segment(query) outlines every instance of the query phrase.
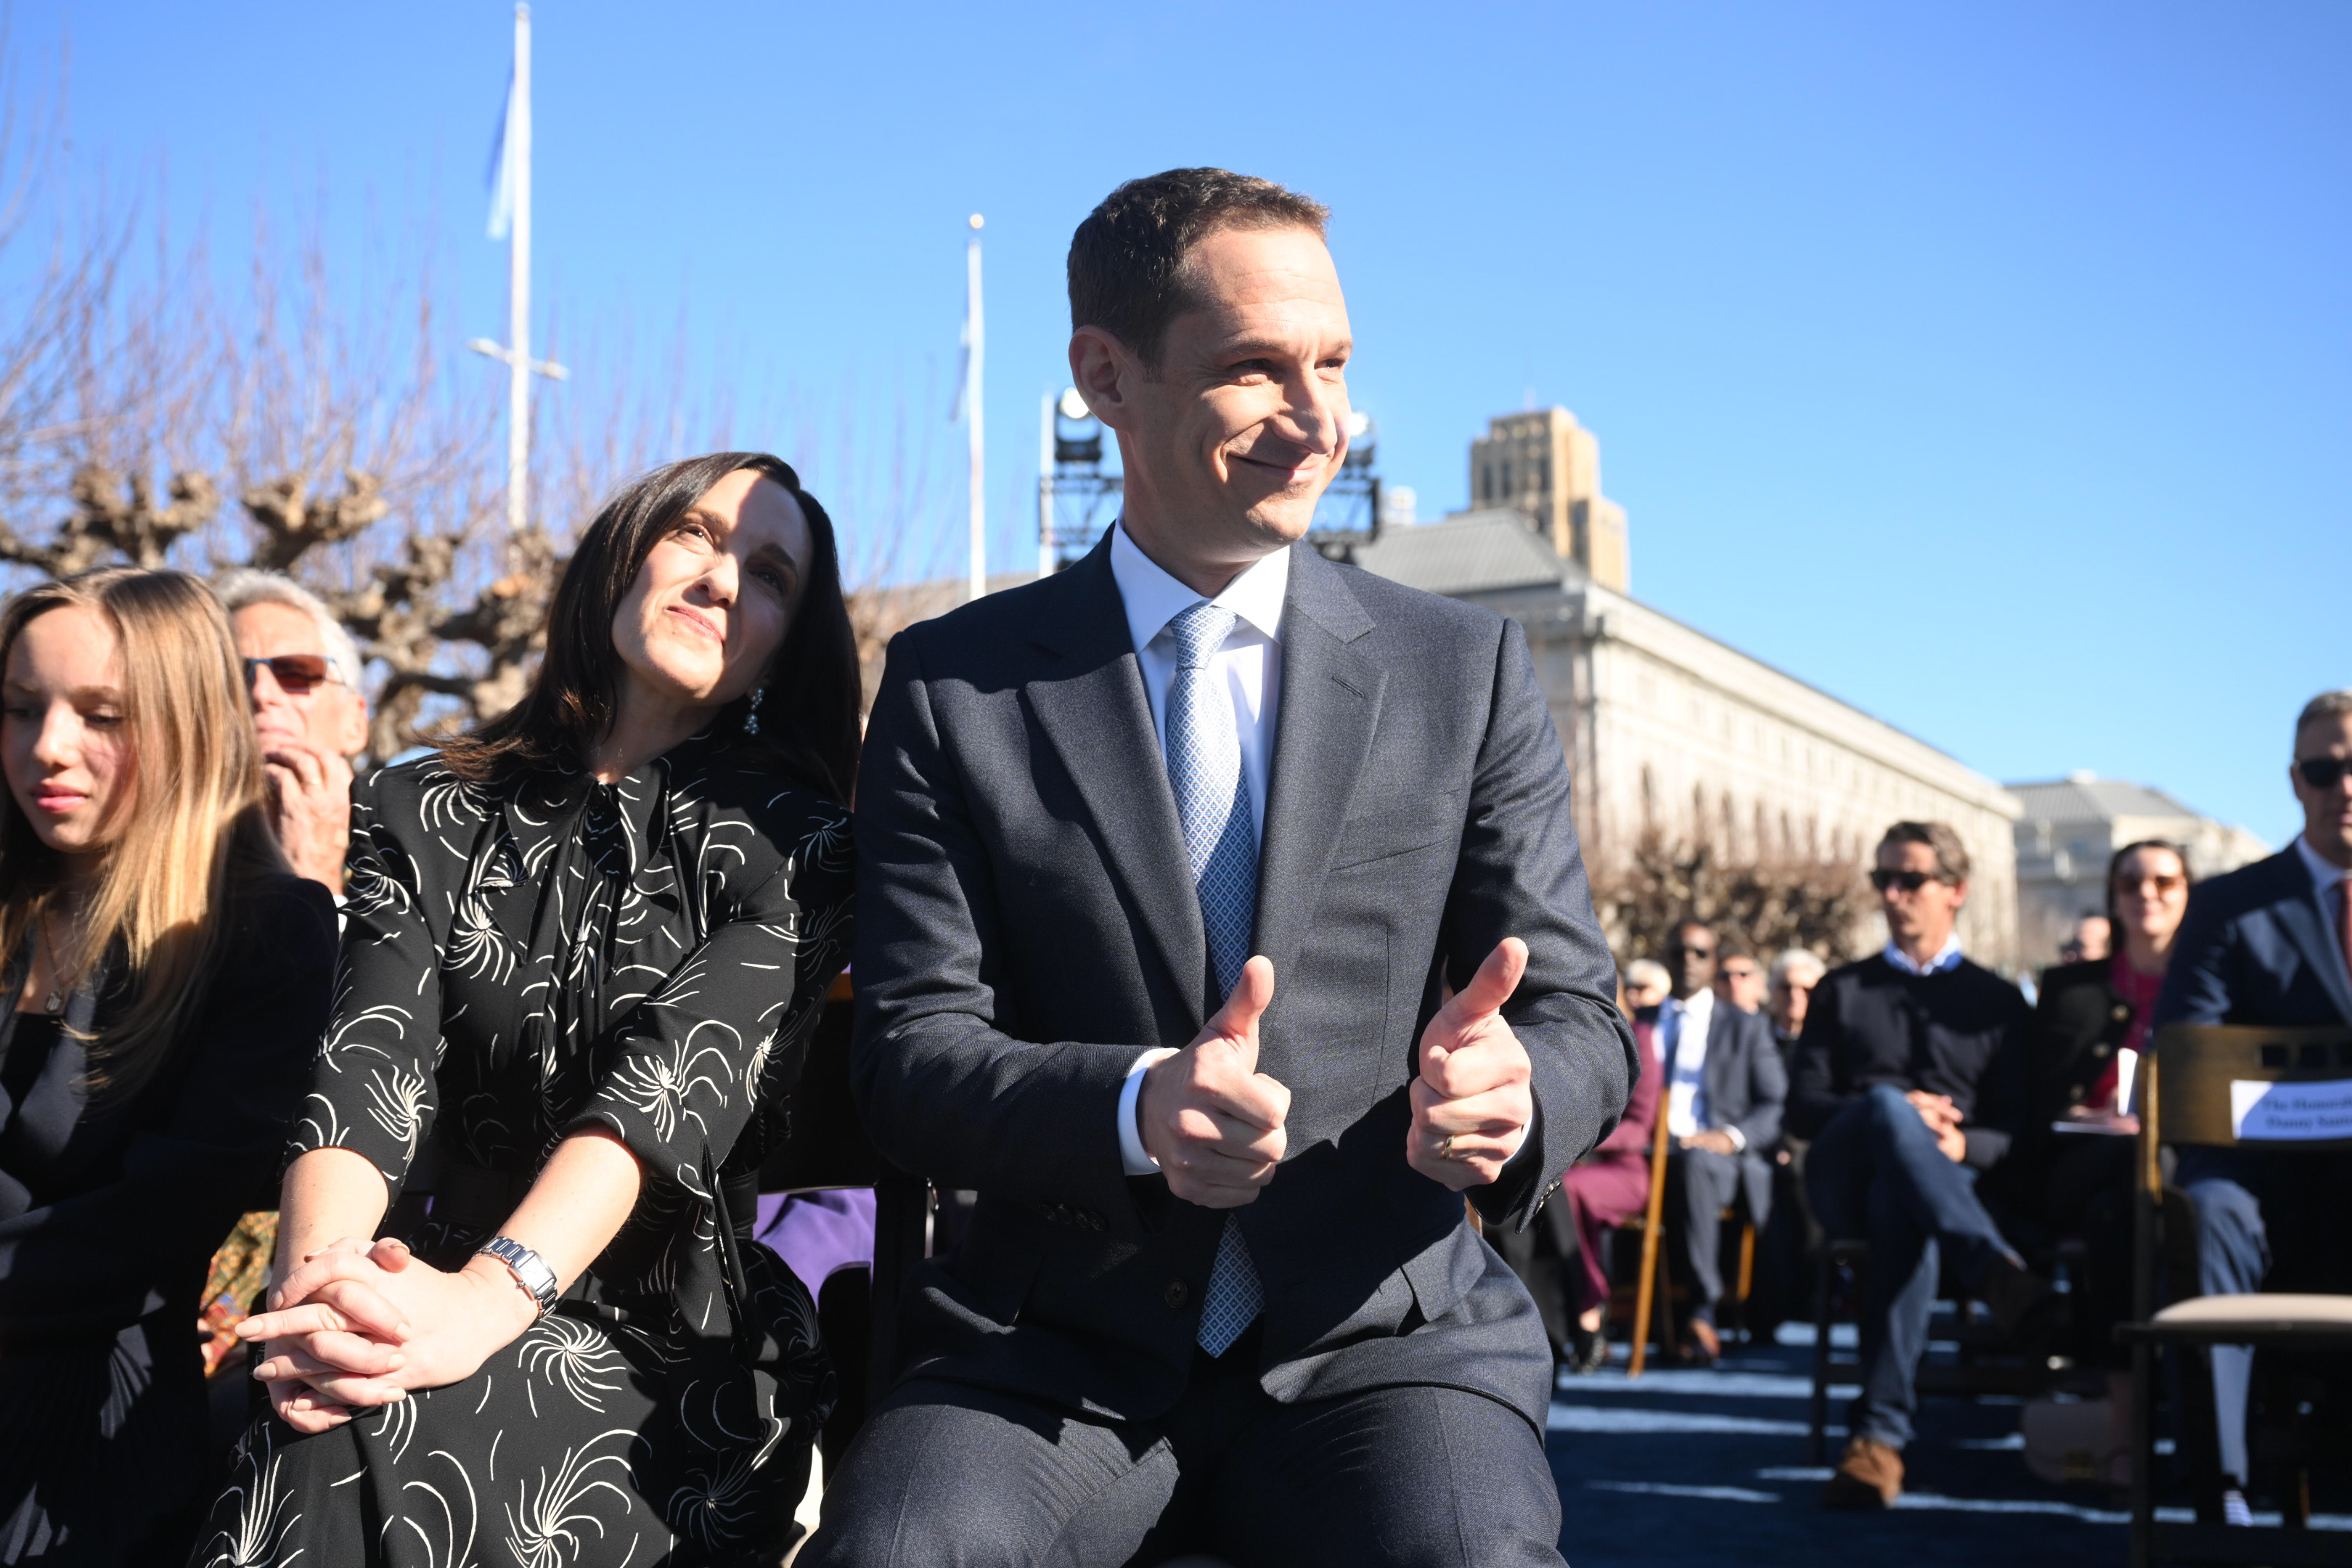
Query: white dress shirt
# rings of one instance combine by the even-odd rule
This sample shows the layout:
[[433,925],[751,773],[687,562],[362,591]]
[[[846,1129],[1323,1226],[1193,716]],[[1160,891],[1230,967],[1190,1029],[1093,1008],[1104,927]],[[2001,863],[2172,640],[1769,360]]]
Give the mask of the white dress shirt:
[[1914,963],[1895,942],[1890,941],[1883,951],[1883,957],[1900,972],[1916,977],[1947,972],[1957,967],[1964,956],[1956,931],[1948,934],[1945,942],[1935,957],[1923,965]]
[[[1244,781],[1262,851],[1280,689],[1281,657],[1280,632],[1290,552],[1286,547],[1265,557],[1234,578],[1211,603],[1234,612],[1238,619],[1209,667],[1232,702]],[[1125,609],[1162,757],[1165,753],[1168,694],[1177,665],[1176,641],[1167,629],[1171,620],[1202,601],[1202,596],[1156,564],[1135,544],[1121,522],[1114,528],[1108,562]],[[1144,1070],[1175,1051],[1156,1047],[1139,1054],[1128,1074],[1118,1109],[1118,1130],[1123,1164],[1129,1175],[1150,1175],[1160,1168],[1143,1147],[1136,1117]]]
[[1667,1131],[1675,1138],[1689,1137],[1707,1128],[1708,1108],[1705,1102],[1704,1071],[1707,1040],[1716,998],[1711,989],[1702,988],[1688,998],[1670,998],[1660,1010],[1664,1026],[1664,1055],[1669,1065],[1667,1082]]
[[2335,889],[2336,884],[2352,877],[2352,872],[2329,863],[2315,850],[2304,836],[2298,835],[2294,842],[2296,849],[2314,880],[2315,891],[2323,917],[2324,924],[2333,940],[2334,950],[2341,955],[2346,952],[2344,932],[2336,927],[2338,910]]

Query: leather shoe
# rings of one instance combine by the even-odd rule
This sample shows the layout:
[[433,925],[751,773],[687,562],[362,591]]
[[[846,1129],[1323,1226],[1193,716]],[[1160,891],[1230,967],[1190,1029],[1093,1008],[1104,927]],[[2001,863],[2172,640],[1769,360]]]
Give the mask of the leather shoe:
[[1610,1352],[1605,1329],[1598,1331],[1586,1330],[1580,1325],[1570,1325],[1569,1353],[1563,1363],[1573,1375],[1589,1375],[1598,1373],[1608,1362]]
[[1677,1359],[1682,1364],[1697,1367],[1711,1367],[1720,1360],[1721,1345],[1718,1333],[1713,1323],[1703,1318],[1694,1317],[1685,1325],[1684,1337],[1677,1348]]
[[1874,1439],[1857,1436],[1850,1439],[1840,1462],[1825,1486],[1821,1503],[1824,1509],[1846,1510],[1875,1510],[1889,1507],[1901,1493],[1904,1469],[1899,1451],[1889,1445]]
[[2045,1347],[2056,1335],[2061,1300],[2049,1282],[2008,1258],[1996,1258],[1985,1271],[1978,1292],[2002,1333],[2032,1351]]

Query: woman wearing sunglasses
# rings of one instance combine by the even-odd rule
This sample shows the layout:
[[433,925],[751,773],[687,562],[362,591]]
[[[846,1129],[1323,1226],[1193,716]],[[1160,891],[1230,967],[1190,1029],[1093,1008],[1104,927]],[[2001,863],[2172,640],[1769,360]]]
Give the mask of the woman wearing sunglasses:
[[2127,844],[2110,858],[2105,909],[2116,938],[2112,956],[2054,966],[2043,974],[2034,1019],[2031,1098],[2018,1143],[1999,1176],[2005,1202],[2054,1237],[2081,1236],[2088,1246],[2084,1278],[2075,1286],[2070,1350],[2085,1364],[2109,1368],[2118,1466],[2126,1451],[2128,1380],[2111,1331],[2131,1310],[2129,1185],[2138,1123],[2130,1112],[2137,1068],[2148,1044],[2151,1018],[2193,880],[2183,848],[2167,840],[2152,839]]
[[773,1564],[783,1552],[834,1383],[806,1291],[752,1236],[758,1171],[847,938],[851,867],[846,816],[858,742],[858,670],[828,519],[787,465],[766,454],[722,453],[669,465],[624,488],[585,531],[552,601],[546,660],[517,708],[427,758],[374,773],[355,792],[341,991],[285,1173],[278,1254],[266,1311],[242,1322],[276,1414],[250,1431],[195,1559],[250,1565],[442,1563]]
[[335,924],[326,891],[290,874],[264,819],[262,764],[224,610],[201,583],[176,573],[111,568],[28,589],[0,612],[0,739],[8,787],[0,816],[0,1563],[121,1565],[181,1562],[205,1499],[207,1397],[193,1323],[210,1255],[242,1211],[264,1205],[331,1002]]

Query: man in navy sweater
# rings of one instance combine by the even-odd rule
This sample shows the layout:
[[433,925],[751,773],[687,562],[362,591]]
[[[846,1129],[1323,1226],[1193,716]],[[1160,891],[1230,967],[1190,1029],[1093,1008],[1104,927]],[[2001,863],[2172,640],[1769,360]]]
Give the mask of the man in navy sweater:
[[1956,832],[1944,823],[1896,822],[1877,847],[1873,875],[1891,938],[1882,953],[1832,972],[1814,990],[1795,1059],[1785,1121],[1791,1134],[1810,1139],[1804,1185],[1815,1215],[1831,1237],[1870,1241],[1869,1286],[1860,1320],[1862,1390],[1850,1413],[1851,1440],[1823,1494],[1824,1507],[1881,1509],[1897,1498],[1938,1275],[1941,1246],[1953,1248],[1957,1271],[2005,1329],[2031,1333],[2048,1307],[2049,1285],[2028,1272],[1975,1194],[1976,1179],[2007,1153],[2022,1101],[2022,1055],[2031,1012],[2015,986],[1963,957],[1954,927],[1968,893],[1969,857]]

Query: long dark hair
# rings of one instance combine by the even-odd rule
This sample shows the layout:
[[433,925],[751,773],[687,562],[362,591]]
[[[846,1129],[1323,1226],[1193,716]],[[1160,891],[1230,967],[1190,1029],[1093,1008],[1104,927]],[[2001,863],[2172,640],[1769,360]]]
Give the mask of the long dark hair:
[[[512,710],[441,745],[444,761],[460,777],[489,784],[531,765],[583,766],[615,714],[619,670],[613,629],[616,614],[652,550],[718,482],[734,471],[751,470],[778,484],[793,497],[808,522],[813,549],[800,605],[767,677],[757,737],[743,736],[735,743],[766,758],[778,772],[846,805],[854,789],[859,742],[860,674],[830,517],[783,460],[763,452],[720,452],[667,464],[627,483],[602,507],[566,567],[550,606],[546,654],[526,696]],[[740,736],[750,699],[726,704],[716,721],[722,731]]]
[[2116,909],[2116,888],[2117,877],[2126,859],[2134,853],[2143,850],[2158,850],[2172,854],[2180,865],[2185,886],[2193,889],[2196,880],[2186,847],[2176,842],[2161,838],[2146,838],[2126,844],[2114,852],[2108,865],[2105,886],[2105,912],[2116,935],[2114,941],[2120,944],[2120,922]]

